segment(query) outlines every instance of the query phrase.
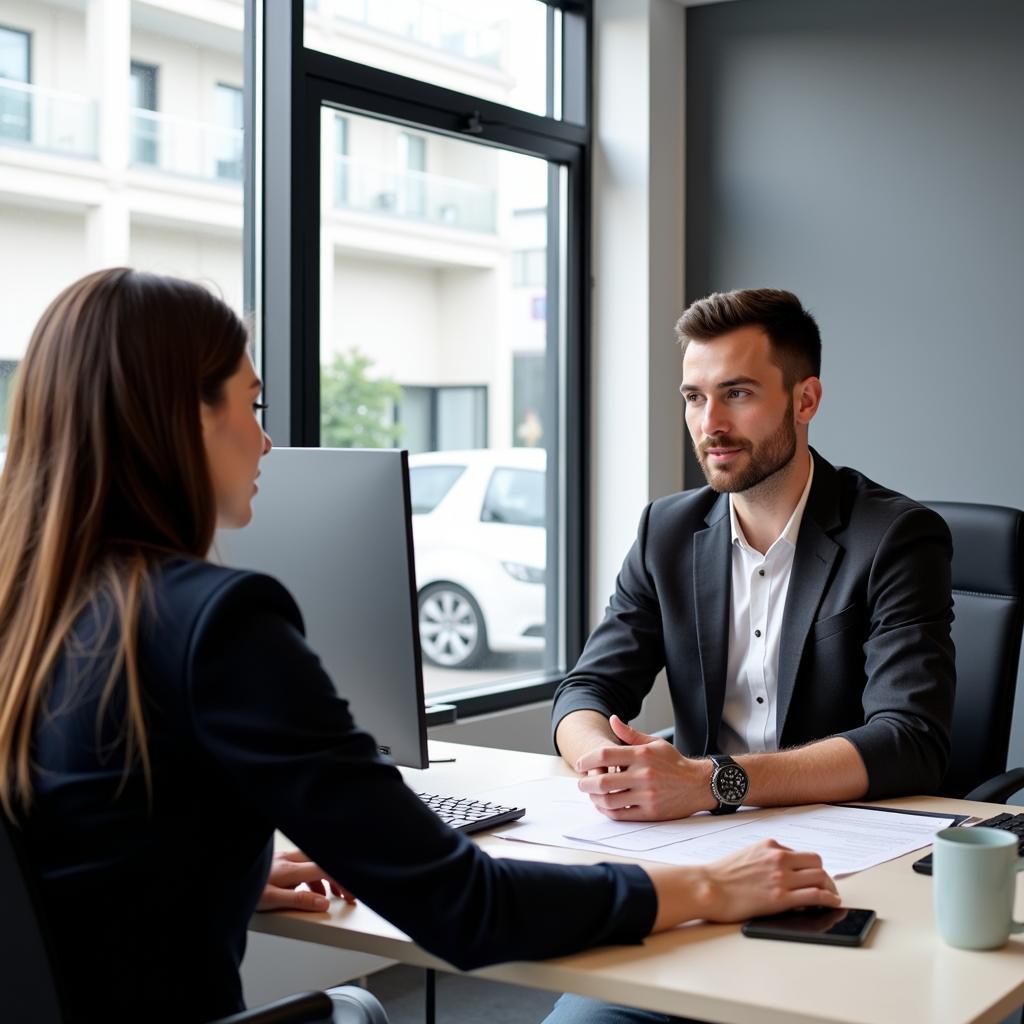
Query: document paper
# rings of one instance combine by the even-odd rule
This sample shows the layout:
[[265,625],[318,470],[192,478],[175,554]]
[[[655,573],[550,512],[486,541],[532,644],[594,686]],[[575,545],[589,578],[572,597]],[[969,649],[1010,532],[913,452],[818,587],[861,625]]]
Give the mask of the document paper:
[[478,796],[499,804],[523,806],[528,810],[524,818],[496,834],[502,839],[594,851],[678,865],[697,865],[707,863],[768,837],[792,849],[819,853],[826,871],[835,877],[861,871],[931,844],[935,832],[952,824],[954,816],[942,817],[868,808],[818,804],[792,808],[742,808],[734,814],[719,816],[701,813],[685,819],[663,822],[617,822],[603,817],[593,808],[588,797],[579,791],[574,777],[540,779],[483,793]]

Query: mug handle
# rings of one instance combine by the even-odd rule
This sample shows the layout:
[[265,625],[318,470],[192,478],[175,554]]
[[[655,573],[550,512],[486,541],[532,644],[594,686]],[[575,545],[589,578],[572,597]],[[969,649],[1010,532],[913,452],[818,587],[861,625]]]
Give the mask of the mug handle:
[[[1019,934],[1024,933],[1024,922],[1019,922],[1014,919],[1011,920],[1010,934]],[[1024,871],[1024,856],[1017,859],[1016,872]]]

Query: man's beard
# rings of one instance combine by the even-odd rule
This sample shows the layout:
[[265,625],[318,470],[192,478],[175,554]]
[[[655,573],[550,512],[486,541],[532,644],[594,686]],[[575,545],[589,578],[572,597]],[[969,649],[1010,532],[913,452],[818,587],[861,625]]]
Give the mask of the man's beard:
[[[718,492],[733,493],[746,491],[758,486],[788,465],[795,456],[797,438],[793,417],[794,404],[791,397],[777,431],[754,447],[749,441],[722,436],[707,439],[699,445],[694,443],[694,450],[709,485]],[[750,454],[745,468],[733,471],[726,467],[719,468],[709,465],[707,448],[741,448]]]

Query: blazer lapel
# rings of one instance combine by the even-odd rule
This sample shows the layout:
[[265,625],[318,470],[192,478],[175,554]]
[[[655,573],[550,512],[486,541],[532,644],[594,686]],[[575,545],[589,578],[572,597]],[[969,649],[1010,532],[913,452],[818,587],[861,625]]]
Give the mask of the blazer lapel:
[[715,748],[724,703],[729,639],[729,611],[731,595],[731,535],[727,494],[722,494],[705,518],[708,528],[694,534],[694,558],[693,567],[695,623],[707,711],[707,723],[705,753]]
[[834,467],[811,450],[815,460],[813,481],[799,532],[783,619],[778,668],[776,731],[777,741],[781,740],[801,658],[812,623],[828,584],[840,546],[826,534],[840,525],[838,479]]

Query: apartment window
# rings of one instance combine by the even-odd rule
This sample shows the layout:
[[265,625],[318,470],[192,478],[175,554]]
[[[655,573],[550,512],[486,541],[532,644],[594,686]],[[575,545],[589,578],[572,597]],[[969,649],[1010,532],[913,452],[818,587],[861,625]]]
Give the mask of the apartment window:
[[544,115],[547,107],[545,51],[560,33],[555,10],[537,0],[386,0],[320,0],[315,4],[306,3],[305,42],[306,47],[471,95],[496,96],[516,108]]
[[[586,224],[584,175],[587,164],[586,91],[588,4],[580,0],[423,1],[382,4],[350,0],[293,1],[288,12],[265,4],[266,94],[284,101],[266,104],[265,189],[289,201],[267,205],[263,228],[264,376],[270,404],[266,425],[279,445],[335,444],[342,422],[359,442],[408,448],[414,480],[417,560],[428,547],[480,610],[489,650],[461,665],[451,652],[425,652],[425,689],[457,701],[464,715],[544,698],[583,644],[585,624],[583,477],[586,419],[583,413]],[[475,558],[491,590],[455,573]],[[284,335],[292,339],[287,353],[271,343]],[[303,103],[288,97],[293,86],[302,90]],[[422,497],[429,475],[435,492]]]
[[545,444],[543,419],[546,403],[545,357],[543,352],[513,353],[512,380],[512,421],[513,445],[525,447],[536,447]]
[[6,451],[7,440],[10,418],[10,401],[14,374],[19,364],[16,360],[0,359],[0,451]]
[[130,72],[129,103],[132,108],[131,163],[146,165],[157,165],[159,161],[161,123],[155,115],[158,108],[158,68],[154,65],[131,61]]
[[334,114],[335,198],[335,204],[339,206],[347,205],[349,197],[349,123],[347,118],[340,114]]
[[402,131],[398,133],[399,163],[404,172],[401,179],[401,188],[399,196],[399,207],[407,217],[423,217],[426,207],[426,137]]
[[442,387],[404,386],[402,390],[401,402],[396,406],[395,417],[401,433],[395,442],[413,454],[448,450],[485,448],[487,444],[487,386],[446,386]]
[[214,139],[214,148],[216,152],[214,174],[219,179],[234,181],[243,181],[243,88],[218,82],[215,91],[215,107],[218,130]]
[[[96,3],[5,3],[0,0],[0,259],[0,278],[3,282],[3,329],[0,333],[0,449],[5,444],[7,411],[13,371],[22,359],[40,314],[61,290],[96,267],[127,266],[200,281],[244,315],[243,191],[241,181],[241,93],[236,86],[248,84],[244,67],[243,5],[239,2],[230,28],[216,5],[193,4],[188,12],[180,4]],[[45,173],[25,162],[28,151],[44,157]],[[24,10],[31,27],[13,22],[14,9]],[[234,88],[218,90],[217,80]]]
[[0,140],[29,142],[31,135],[32,105],[29,84],[31,80],[30,61],[31,36],[28,32],[0,26]]
[[537,248],[512,252],[512,284],[517,287],[543,287],[546,281],[546,264],[547,254],[545,249]]

